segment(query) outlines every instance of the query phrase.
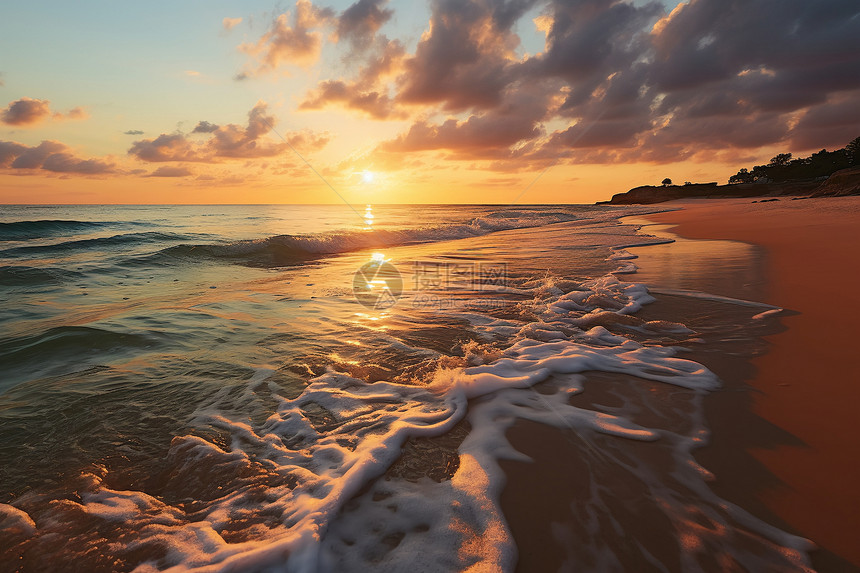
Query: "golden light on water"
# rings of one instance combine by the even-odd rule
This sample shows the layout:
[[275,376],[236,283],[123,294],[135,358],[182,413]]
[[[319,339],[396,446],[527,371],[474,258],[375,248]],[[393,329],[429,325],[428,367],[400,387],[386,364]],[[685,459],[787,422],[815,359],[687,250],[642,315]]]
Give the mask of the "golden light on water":
[[372,212],[372,205],[366,205],[366,209],[363,217],[366,225],[365,229],[367,230],[371,229],[374,221],[374,216]]

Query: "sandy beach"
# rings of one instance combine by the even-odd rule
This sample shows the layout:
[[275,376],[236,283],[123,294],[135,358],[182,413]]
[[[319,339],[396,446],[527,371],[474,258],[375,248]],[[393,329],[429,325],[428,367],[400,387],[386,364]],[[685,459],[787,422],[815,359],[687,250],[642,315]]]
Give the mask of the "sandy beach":
[[[860,197],[755,203],[750,200],[703,200],[667,203],[682,210],[647,216],[652,221],[676,225],[669,230],[690,239],[716,239],[746,242],[764,249],[766,263],[765,302],[787,309],[780,319],[786,330],[765,337],[769,347],[765,353],[753,359],[754,372],[750,381],[755,390],[753,412],[796,438],[793,444],[770,448],[752,448],[749,453],[769,470],[778,481],[758,494],[765,507],[800,534],[856,566],[860,566],[860,547],[855,543],[860,522],[860,495],[855,484],[860,483],[860,437],[852,426],[860,393],[860,365],[857,361],[854,336],[860,315],[850,290],[860,276],[860,258],[856,249],[858,224],[860,220]],[[749,439],[739,431],[738,440]]]

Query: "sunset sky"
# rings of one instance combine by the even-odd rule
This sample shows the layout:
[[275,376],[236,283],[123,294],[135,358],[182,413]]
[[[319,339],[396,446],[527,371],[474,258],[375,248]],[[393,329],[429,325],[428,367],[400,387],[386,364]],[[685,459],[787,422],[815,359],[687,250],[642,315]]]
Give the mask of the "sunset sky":
[[342,196],[351,203],[589,203],[641,184],[658,184],[665,176],[680,182],[726,181],[740,167],[763,163],[782,150],[799,155],[842,147],[860,134],[860,4],[855,0],[702,0],[657,2],[597,0],[448,0],[270,1],[119,2],[115,1],[4,3],[0,14],[0,203],[338,203]]

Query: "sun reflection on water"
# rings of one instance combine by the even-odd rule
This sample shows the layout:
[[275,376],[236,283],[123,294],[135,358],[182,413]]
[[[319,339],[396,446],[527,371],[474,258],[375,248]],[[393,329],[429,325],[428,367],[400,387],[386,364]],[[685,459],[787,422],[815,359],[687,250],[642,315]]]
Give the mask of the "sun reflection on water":
[[372,226],[374,221],[374,216],[372,212],[372,205],[368,204],[365,211],[364,216],[364,221],[366,226],[363,228],[366,230],[372,230]]

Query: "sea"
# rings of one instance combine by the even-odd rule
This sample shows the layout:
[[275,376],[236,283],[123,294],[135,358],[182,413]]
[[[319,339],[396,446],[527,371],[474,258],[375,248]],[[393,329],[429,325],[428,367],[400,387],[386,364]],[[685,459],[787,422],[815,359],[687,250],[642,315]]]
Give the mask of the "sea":
[[811,544],[717,493],[720,475],[699,460],[713,439],[707,404],[743,395],[714,365],[747,358],[762,350],[756,331],[772,325],[781,311],[761,301],[762,253],[740,243],[684,241],[646,219],[660,207],[561,205],[329,205],[0,206],[0,571],[299,571],[809,571]]

